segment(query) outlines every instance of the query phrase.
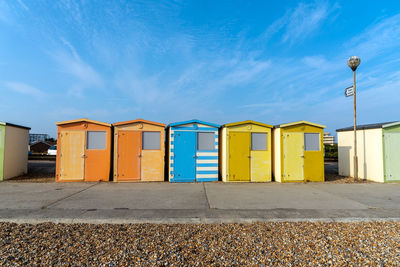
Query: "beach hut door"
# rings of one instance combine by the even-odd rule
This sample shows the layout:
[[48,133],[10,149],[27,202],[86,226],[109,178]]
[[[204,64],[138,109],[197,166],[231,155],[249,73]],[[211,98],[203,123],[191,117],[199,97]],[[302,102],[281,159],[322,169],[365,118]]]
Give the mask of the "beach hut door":
[[246,132],[230,132],[229,137],[229,181],[250,181],[250,133]]
[[141,141],[142,133],[139,131],[119,131],[118,138],[118,159],[117,163],[118,175],[118,180],[138,180],[142,177],[140,175],[141,153],[141,147],[142,149]]
[[60,164],[60,180],[84,180],[85,160],[85,131],[62,131],[60,135],[61,141]]
[[300,181],[304,180],[304,138],[303,133],[290,132],[288,133],[284,133],[283,138],[283,173],[285,181]]
[[196,177],[196,132],[175,131],[174,138],[174,180],[177,182],[194,182]]
[[385,151],[384,149],[385,156],[384,154],[385,166],[385,180],[388,181],[396,181],[400,180],[400,133],[385,133],[384,136],[384,145]]

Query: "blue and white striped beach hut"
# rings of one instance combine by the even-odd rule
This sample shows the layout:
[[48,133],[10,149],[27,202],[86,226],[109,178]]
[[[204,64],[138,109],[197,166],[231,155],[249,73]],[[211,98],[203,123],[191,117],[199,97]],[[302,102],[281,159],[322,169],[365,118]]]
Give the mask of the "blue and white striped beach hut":
[[218,181],[218,130],[221,125],[195,120],[180,122],[173,123],[167,126],[167,135],[168,139],[167,144],[169,182],[195,182]]

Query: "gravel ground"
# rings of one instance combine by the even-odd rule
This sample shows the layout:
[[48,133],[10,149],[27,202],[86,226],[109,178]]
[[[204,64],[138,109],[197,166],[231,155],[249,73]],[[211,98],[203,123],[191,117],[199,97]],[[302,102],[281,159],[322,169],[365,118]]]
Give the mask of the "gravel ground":
[[43,175],[37,176],[27,175],[23,175],[25,176],[21,176],[17,177],[7,180],[7,182],[22,183],[48,183],[55,182],[55,180],[54,176],[48,177],[44,177]]
[[332,183],[372,183],[372,181],[369,181],[361,179],[357,179],[357,180],[352,177],[340,176],[338,173],[338,162],[330,161],[326,161],[325,164],[325,182]]
[[122,225],[60,224],[47,223],[34,225],[24,224],[0,223],[0,265],[78,265],[82,266],[95,265],[137,265],[141,266],[154,265],[280,265],[290,266],[299,265],[335,265],[339,266],[348,265],[363,266],[368,265],[399,266],[400,258],[400,223],[388,222],[353,223],[267,223],[245,224],[144,224]]
[[347,183],[345,184],[352,183],[373,183],[375,182],[367,180],[359,179],[356,180],[356,179],[352,177],[349,177],[341,176],[337,174],[331,174],[327,173],[329,174],[325,174],[325,183],[341,183],[339,184]]

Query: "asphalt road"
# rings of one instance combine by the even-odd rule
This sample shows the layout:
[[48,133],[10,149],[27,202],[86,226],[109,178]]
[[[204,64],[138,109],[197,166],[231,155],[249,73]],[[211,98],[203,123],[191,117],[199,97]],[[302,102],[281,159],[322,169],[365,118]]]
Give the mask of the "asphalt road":
[[33,223],[38,222],[48,222],[129,223],[147,222],[151,223],[182,222],[209,222],[213,223],[228,222],[284,221],[341,221],[400,220],[400,184],[379,184],[375,183],[359,184],[304,183],[292,184],[266,183],[194,183],[182,184],[160,183],[27,183],[1,182],[0,187],[0,221],[23,222]]
[[29,160],[28,165],[28,174],[31,175],[38,176],[43,175],[41,176],[46,176],[50,175],[55,176],[55,165],[56,165],[55,161],[37,160]]
[[325,174],[329,174],[338,175],[338,162],[325,162]]
[[[380,220],[398,220],[400,216],[400,184],[378,184],[374,183],[360,184],[301,183],[297,184],[262,183],[192,183],[186,184],[152,183],[17,183],[11,181],[0,183],[0,221],[39,222],[113,222],[117,223],[132,222],[237,222],[270,221],[347,221]],[[53,181],[55,166],[55,161],[29,161],[29,177],[47,177]],[[337,175],[337,162],[326,162],[325,167],[326,175]]]

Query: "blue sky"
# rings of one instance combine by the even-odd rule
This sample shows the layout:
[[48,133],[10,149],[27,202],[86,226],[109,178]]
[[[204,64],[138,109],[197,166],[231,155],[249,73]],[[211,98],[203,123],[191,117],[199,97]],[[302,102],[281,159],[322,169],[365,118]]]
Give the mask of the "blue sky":
[[326,125],[328,131],[352,125],[352,98],[344,98],[344,88],[352,84],[352,73],[345,63],[349,56],[356,55],[362,59],[358,72],[358,123],[367,123],[400,120],[400,5],[398,1],[271,1],[148,1],[86,1],[52,1],[0,0],[0,120],[30,126],[33,132],[56,135],[55,122],[85,117],[110,123],[140,118],[167,123],[195,118],[220,124],[249,119],[271,124],[276,124],[300,120],[306,120]]

